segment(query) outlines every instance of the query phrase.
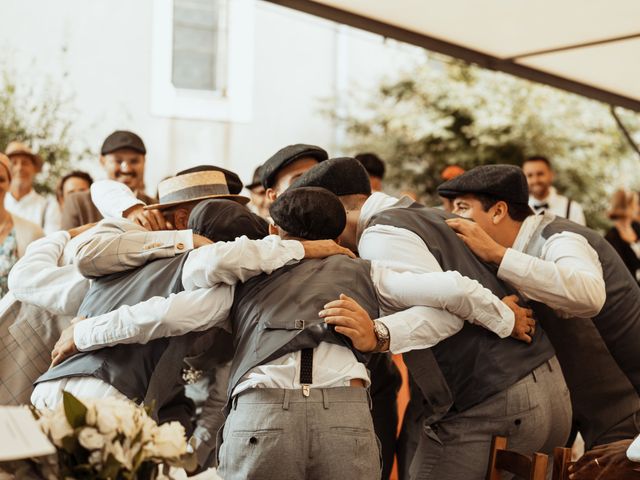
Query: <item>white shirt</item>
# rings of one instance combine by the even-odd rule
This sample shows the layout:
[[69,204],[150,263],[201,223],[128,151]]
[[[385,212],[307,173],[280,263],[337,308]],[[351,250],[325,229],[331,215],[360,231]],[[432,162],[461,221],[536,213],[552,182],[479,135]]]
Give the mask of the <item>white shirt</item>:
[[640,436],[637,436],[628,448],[626,453],[629,460],[633,462],[640,462]]
[[[358,249],[361,257],[378,263],[398,272],[426,273],[425,278],[437,271],[443,285],[458,285],[458,293],[452,292],[452,296],[472,302],[467,305],[474,317],[466,320],[475,321],[492,330],[501,332],[501,337],[508,335],[513,328],[514,318],[513,312],[488,290],[476,282],[462,276],[457,272],[443,272],[436,259],[419,236],[409,230],[386,225],[366,226],[374,215],[386,209],[396,206],[398,199],[377,191],[369,197],[362,207],[358,224]],[[465,320],[451,312],[464,313],[464,308],[446,310],[417,306],[404,311],[389,315],[380,319],[390,331],[390,350],[394,353],[401,353],[416,349],[429,348],[458,332],[463,326]],[[397,311],[397,306],[390,304],[382,305],[384,314]],[[440,294],[447,299],[446,290],[442,290]]]
[[[582,206],[576,201],[572,200],[570,209],[569,210],[569,216],[567,217],[567,210],[569,199],[566,197],[557,193],[557,191],[554,187],[550,187],[548,196],[545,199],[539,200],[531,195],[529,197],[529,204],[534,210],[534,212],[539,213],[545,210],[561,217],[566,218],[581,225],[586,225],[586,222]],[[540,206],[548,203],[548,209]]]
[[523,253],[544,215],[531,215],[523,222],[512,248],[508,248],[498,269],[498,277],[518,289],[525,298],[546,304],[562,317],[572,317],[591,318],[600,312],[606,300],[606,291],[602,267],[597,253],[583,236],[570,232],[561,232],[549,237],[544,244],[539,258]]
[[90,188],[91,197],[92,201],[104,218],[122,218],[123,212],[136,205],[144,205],[143,201],[139,200],[127,185],[113,180],[106,179],[97,181],[92,184]]
[[45,234],[47,234],[60,230],[61,224],[61,213],[58,203],[53,199],[48,199],[32,190],[19,200],[16,200],[9,191],[5,196],[5,208],[10,212],[25,219],[30,221],[43,228]]

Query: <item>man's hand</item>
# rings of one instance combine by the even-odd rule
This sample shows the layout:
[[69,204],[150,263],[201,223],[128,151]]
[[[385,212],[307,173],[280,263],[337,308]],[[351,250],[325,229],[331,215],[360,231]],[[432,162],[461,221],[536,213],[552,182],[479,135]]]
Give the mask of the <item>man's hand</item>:
[[71,239],[72,239],[89,229],[96,225],[96,222],[94,222],[77,227],[67,230],[69,234]]
[[633,439],[619,441],[596,447],[588,452],[573,465],[569,466],[569,479],[574,480],[623,480],[640,479],[640,464],[631,461],[626,457],[626,452]]
[[343,254],[355,259],[356,257],[352,251],[339,245],[334,240],[315,240],[313,241],[303,241],[301,242],[304,248],[306,259],[322,259],[334,255]]
[[502,302],[506,304],[514,313],[515,317],[514,327],[511,336],[516,339],[523,341],[527,343],[531,343],[535,330],[536,320],[532,317],[533,313],[531,309],[520,307],[517,303],[519,299],[517,295],[511,295],[503,298]]
[[87,317],[77,317],[72,320],[70,325],[63,330],[53,349],[51,356],[52,360],[50,368],[56,366],[67,358],[71,357],[79,352],[74,341],[74,329],[77,322],[85,319]]
[[213,244],[214,242],[209,239],[208,238],[198,234],[193,233],[193,242],[194,248],[198,248],[202,246]]
[[507,249],[496,242],[476,223],[472,221],[460,218],[447,219],[446,222],[457,234],[472,251],[482,260],[499,265]]
[[323,310],[319,312],[319,316],[325,319],[326,324],[335,325],[335,331],[344,335],[350,338],[355,348],[363,352],[370,352],[375,350],[377,345],[377,338],[374,332],[374,328],[373,322],[366,311],[353,299],[341,293],[339,300],[332,301],[325,305]]
[[172,230],[173,226],[167,221],[165,219],[160,210],[155,209],[149,210],[144,210],[143,205],[135,205],[123,212],[123,217],[128,219],[148,230],[152,231],[165,230]]

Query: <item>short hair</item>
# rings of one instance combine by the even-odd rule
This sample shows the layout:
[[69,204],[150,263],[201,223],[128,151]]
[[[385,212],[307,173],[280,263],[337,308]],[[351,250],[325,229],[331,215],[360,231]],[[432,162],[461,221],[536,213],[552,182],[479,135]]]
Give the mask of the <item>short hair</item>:
[[553,170],[553,167],[550,161],[547,157],[540,155],[534,155],[532,156],[526,157],[524,161],[522,162],[522,166],[528,162],[532,162],[539,161],[545,163],[550,170]]
[[482,207],[485,212],[489,210],[493,206],[500,201],[503,201],[507,204],[508,214],[511,219],[518,222],[523,222],[528,217],[534,213],[530,206],[525,204],[507,201],[487,194],[473,193],[475,194],[470,194],[481,203]]
[[365,168],[369,174],[369,175],[383,179],[385,174],[386,169],[384,161],[374,153],[360,153],[362,154],[357,154],[354,158],[360,162]]
[[87,173],[83,171],[75,170],[63,176],[59,181],[58,185],[56,189],[56,195],[58,199],[63,198],[63,193],[64,183],[71,178],[76,177],[86,181],[90,187],[92,185],[93,181],[92,177]]

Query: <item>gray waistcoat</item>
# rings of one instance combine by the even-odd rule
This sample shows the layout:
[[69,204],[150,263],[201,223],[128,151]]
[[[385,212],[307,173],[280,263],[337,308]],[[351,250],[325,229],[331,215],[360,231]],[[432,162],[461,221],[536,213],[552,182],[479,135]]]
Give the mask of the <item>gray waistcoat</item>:
[[342,254],[321,260],[304,260],[299,263],[285,266],[271,273],[258,276],[237,287],[231,317],[236,353],[232,364],[228,391],[229,396],[241,378],[251,369],[286,354],[306,348],[315,348],[322,341],[345,346],[352,349],[361,362],[366,358],[353,348],[349,340],[331,330],[317,314],[326,303],[337,299],[342,292],[354,299],[374,318],[378,318],[378,300],[371,280],[369,261],[350,259]]
[[[75,376],[94,376],[112,385],[129,398],[139,401],[144,400],[153,374],[166,351],[170,348],[172,358],[179,358],[181,363],[188,349],[190,335],[181,337],[165,338],[154,340],[144,345],[136,344],[124,344],[79,354],[72,357],[42,375],[35,383]],[[123,305],[134,305],[155,296],[168,296],[183,290],[181,279],[183,265],[188,255],[181,255],[171,258],[156,260],[134,270],[102,277],[94,281],[79,310],[79,315],[90,317],[109,312]],[[173,385],[165,378],[167,390]],[[158,403],[158,407],[162,405],[161,398],[154,398]],[[178,374],[179,368],[173,373]]]
[[640,410],[640,399],[637,392],[640,385],[640,350],[637,343],[640,338],[640,289],[616,252],[607,241],[594,231],[549,213],[545,213],[543,219],[525,249],[525,253],[539,258],[544,244],[553,234],[568,231],[583,235],[597,253],[603,269],[607,298],[601,311],[594,319],[558,318],[551,309],[540,304],[534,304],[535,313],[554,345],[571,393],[574,415],[587,445],[591,445],[601,435],[621,421]]
[[[482,327],[465,322],[461,331],[430,349],[415,350],[404,354],[407,366],[425,398],[425,420],[430,424],[441,418],[452,409],[459,412],[478,404],[515,383],[554,355],[553,347],[542,329],[537,329],[532,343],[529,345],[511,338],[502,339]],[[454,216],[440,210],[414,204],[409,207],[384,210],[372,218],[368,226],[381,224],[407,229],[419,235],[444,271],[455,270],[468,277],[478,281],[500,298],[513,293],[510,289],[497,278],[493,270],[478,259],[443,221]]]

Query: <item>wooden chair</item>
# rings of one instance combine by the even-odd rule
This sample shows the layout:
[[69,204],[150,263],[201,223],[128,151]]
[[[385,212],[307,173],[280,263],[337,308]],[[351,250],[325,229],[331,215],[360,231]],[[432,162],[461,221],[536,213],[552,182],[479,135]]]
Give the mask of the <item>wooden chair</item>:
[[538,453],[534,453],[532,457],[512,451],[506,449],[507,445],[507,440],[505,437],[493,436],[492,443],[486,480],[501,480],[501,472],[506,472],[511,473],[522,479],[529,480],[545,480],[548,463],[548,455]]
[[570,448],[555,447],[553,454],[553,473],[552,480],[569,480],[568,467],[572,464],[571,459],[571,455],[572,453]]

